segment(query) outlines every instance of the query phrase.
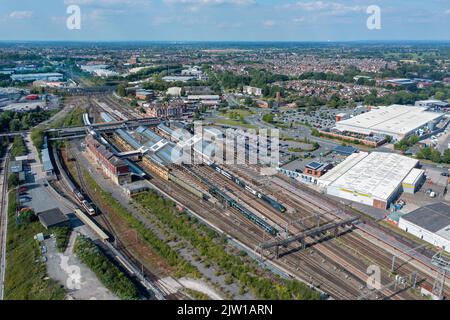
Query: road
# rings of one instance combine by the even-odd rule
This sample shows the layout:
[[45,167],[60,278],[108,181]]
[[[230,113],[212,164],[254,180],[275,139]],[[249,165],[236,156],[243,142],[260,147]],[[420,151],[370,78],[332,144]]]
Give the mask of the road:
[[8,218],[7,209],[8,205],[7,192],[7,168],[9,163],[10,149],[10,145],[8,147],[5,158],[2,159],[1,173],[0,177],[1,183],[1,192],[2,196],[1,200],[0,217],[0,247],[1,253],[0,268],[0,300],[3,300],[4,294],[4,288],[6,265],[6,242],[7,230]]

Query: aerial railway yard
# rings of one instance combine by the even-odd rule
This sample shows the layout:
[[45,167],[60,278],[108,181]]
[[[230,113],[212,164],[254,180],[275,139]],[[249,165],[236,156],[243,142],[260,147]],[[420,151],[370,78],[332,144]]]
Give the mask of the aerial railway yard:
[[[270,261],[292,275],[327,293],[334,299],[382,298],[399,299],[416,299],[421,298],[410,290],[406,290],[414,277],[418,284],[426,284],[427,288],[433,286],[435,272],[427,265],[418,266],[402,260],[391,274],[391,262],[396,249],[383,242],[377,234],[370,234],[363,218],[351,228],[341,228],[336,237],[328,233],[323,237],[309,237],[305,239],[305,249],[297,240],[285,246],[277,246],[277,252],[261,249],[261,245],[270,241],[283,239],[329,223],[347,218],[356,214],[323,196],[293,185],[280,176],[266,177],[258,176],[256,166],[223,166],[226,172],[231,173],[253,189],[246,189],[213,167],[206,165],[173,165],[155,170],[156,164],[147,165],[141,161],[140,166],[151,178],[149,183],[209,223],[260,254],[262,261]],[[134,119],[137,115],[110,98],[102,98],[93,102],[89,109],[95,120],[101,112],[109,112],[115,120]],[[371,293],[366,287],[367,269],[370,265],[377,265],[382,269],[381,280],[382,286],[393,282],[396,274],[403,276],[409,283],[405,287],[393,285],[385,286],[378,292]],[[131,151],[135,149],[115,134],[104,137],[120,151]],[[277,195],[270,199],[283,205],[287,209],[281,212],[268,202],[253,194],[256,190],[266,195]],[[198,194],[189,191],[169,177],[174,177],[186,181],[204,196],[199,198]],[[223,197],[217,197],[212,187],[219,193]],[[267,232],[272,228],[277,232]],[[447,296],[450,291],[445,287]],[[167,170],[167,174],[160,173]]]

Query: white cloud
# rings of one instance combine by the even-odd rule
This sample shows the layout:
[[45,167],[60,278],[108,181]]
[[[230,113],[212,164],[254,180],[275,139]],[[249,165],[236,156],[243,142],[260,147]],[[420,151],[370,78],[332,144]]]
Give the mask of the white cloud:
[[264,27],[269,28],[275,27],[278,24],[273,20],[267,20],[263,22]]
[[65,5],[77,5],[81,6],[85,5],[88,6],[105,7],[128,6],[146,6],[150,4],[152,0],[64,0]]
[[281,8],[290,9],[298,9],[310,12],[319,12],[333,15],[344,14],[352,12],[356,12],[365,11],[367,7],[355,5],[347,5],[342,3],[326,1],[320,1],[300,2],[299,2],[282,5]]
[[31,11],[14,11],[9,14],[9,18],[14,19],[29,19],[33,17],[33,12]]
[[450,15],[450,9],[448,10],[447,11],[446,9],[445,14]]
[[292,22],[297,23],[299,24],[304,22],[306,21],[305,17],[296,17],[298,18],[294,18],[293,17]]
[[204,6],[225,5],[233,5],[242,6],[255,4],[257,2],[254,0],[163,0],[164,3],[169,4],[189,5],[196,6]]

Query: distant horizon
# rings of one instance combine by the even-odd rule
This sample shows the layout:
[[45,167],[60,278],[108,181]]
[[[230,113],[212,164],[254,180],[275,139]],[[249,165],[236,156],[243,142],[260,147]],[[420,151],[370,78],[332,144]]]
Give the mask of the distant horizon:
[[396,40],[392,39],[380,40],[311,40],[87,40],[67,40],[57,39],[41,40],[37,39],[35,40],[31,39],[27,40],[0,40],[0,43],[46,43],[56,42],[61,43],[65,42],[68,43],[170,43],[174,44],[179,43],[248,43],[409,43],[415,42],[430,43],[450,43],[450,39],[446,40],[440,39],[404,39]]

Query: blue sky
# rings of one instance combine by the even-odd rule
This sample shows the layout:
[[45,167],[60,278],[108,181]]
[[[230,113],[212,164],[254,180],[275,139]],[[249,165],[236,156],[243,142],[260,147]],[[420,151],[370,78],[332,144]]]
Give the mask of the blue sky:
[[[450,40],[450,0],[320,0],[148,0],[0,0],[0,40],[89,40],[98,41],[131,40],[203,41],[207,40],[272,41],[326,41],[377,40]],[[67,30],[66,25],[66,8],[72,4],[80,5],[81,13],[81,30]],[[369,30],[366,26],[366,21],[369,16],[366,11],[368,5],[378,5],[381,10],[381,30]]]

